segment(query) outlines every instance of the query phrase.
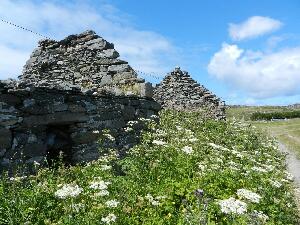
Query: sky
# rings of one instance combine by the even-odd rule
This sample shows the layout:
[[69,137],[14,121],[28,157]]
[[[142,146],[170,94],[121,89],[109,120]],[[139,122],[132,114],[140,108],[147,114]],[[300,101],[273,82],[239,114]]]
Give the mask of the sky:
[[[146,73],[140,75],[152,83],[157,83],[169,72],[177,66],[186,71],[196,80],[217,95],[228,104],[265,105],[285,105],[300,102],[300,0],[294,0],[228,0],[224,1],[216,0],[189,0],[185,1],[175,0],[170,1],[154,0],[137,1],[133,0],[42,0],[0,0],[0,19],[6,20],[40,33],[55,40],[59,40],[71,34],[81,33],[86,30],[94,30],[100,36],[114,44],[122,59],[126,60],[136,70]],[[15,78],[22,73],[22,68],[41,37],[6,24],[0,21],[0,79]],[[159,77],[160,79],[153,78],[151,74]]]

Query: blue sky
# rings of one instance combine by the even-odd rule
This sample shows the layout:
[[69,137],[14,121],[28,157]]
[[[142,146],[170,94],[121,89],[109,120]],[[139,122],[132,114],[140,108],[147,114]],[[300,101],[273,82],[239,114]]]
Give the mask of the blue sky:
[[[116,48],[120,53],[122,58],[127,60],[135,69],[163,76],[177,65],[190,73],[192,77],[214,92],[229,104],[252,104],[256,105],[269,104],[283,105],[300,102],[300,46],[300,1],[296,0],[282,1],[277,0],[243,1],[232,0],[222,1],[212,0],[202,1],[192,0],[183,2],[178,0],[169,1],[153,0],[149,1],[123,0],[77,0],[65,1],[51,0],[47,1],[31,0],[0,0],[0,17],[32,29],[58,40],[72,33],[79,33],[88,29],[92,29],[109,41],[114,42]],[[40,38],[0,23],[0,60],[0,79],[15,77],[21,73],[21,68]],[[158,82],[150,77],[145,78],[151,81]]]

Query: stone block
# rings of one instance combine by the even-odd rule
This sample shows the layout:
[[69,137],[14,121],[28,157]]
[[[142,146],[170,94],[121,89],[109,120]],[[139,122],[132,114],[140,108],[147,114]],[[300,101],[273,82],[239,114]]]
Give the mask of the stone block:
[[27,116],[29,117],[24,118],[24,124],[29,127],[34,126],[40,125],[55,124],[67,124],[79,122],[84,122],[89,120],[89,118],[86,114],[82,113],[61,112],[59,112],[57,113],[56,113],[45,115]]
[[4,129],[6,128],[2,129],[0,127],[0,149],[3,149],[10,148],[12,143],[12,134],[10,130],[8,129]]
[[108,71],[113,72],[129,72],[131,68],[130,67],[128,64],[120,64],[118,65],[112,65],[108,67]]

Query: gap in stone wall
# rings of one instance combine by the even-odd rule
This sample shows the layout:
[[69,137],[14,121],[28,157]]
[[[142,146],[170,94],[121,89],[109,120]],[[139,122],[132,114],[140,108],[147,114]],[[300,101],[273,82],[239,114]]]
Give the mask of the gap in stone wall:
[[70,126],[67,124],[56,124],[54,125],[48,125],[47,128],[46,132],[47,158],[47,162],[51,167],[58,159],[59,161],[60,154],[62,154],[63,163],[67,165],[71,164],[72,148],[72,143],[70,135]]

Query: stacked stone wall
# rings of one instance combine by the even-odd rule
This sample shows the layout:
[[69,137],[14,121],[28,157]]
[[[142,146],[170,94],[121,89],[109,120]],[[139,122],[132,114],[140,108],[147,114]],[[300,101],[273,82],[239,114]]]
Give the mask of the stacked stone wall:
[[[35,49],[24,67],[23,73],[18,80],[12,80],[0,81],[0,170],[12,170],[21,165],[30,170],[35,163],[41,164],[48,162],[57,157],[60,151],[64,152],[66,162],[71,164],[91,161],[97,159],[100,155],[99,151],[100,147],[99,140],[103,135],[104,131],[110,130],[112,137],[106,147],[115,147],[122,154],[139,141],[139,135],[143,127],[143,120],[155,117],[160,109],[160,105],[152,99],[152,85],[139,78],[132,68],[125,61],[118,59],[118,54],[111,43],[98,36],[91,30],[78,35],[72,35],[61,41],[44,40],[39,43],[39,47]],[[139,121],[134,124],[134,129],[127,129],[129,121]]]
[[216,119],[221,120],[225,119],[225,103],[219,98],[202,85],[201,85],[191,78],[189,74],[185,71],[181,71],[179,67],[178,67],[166,76],[161,83],[158,84],[155,88],[153,97],[163,108],[170,109],[189,111],[202,111],[209,117]]

